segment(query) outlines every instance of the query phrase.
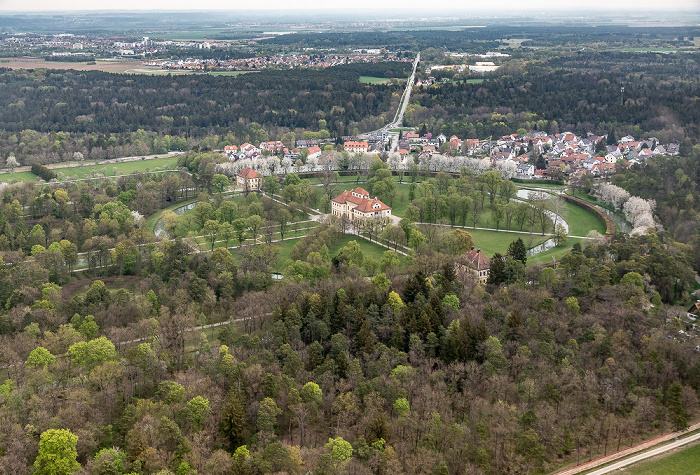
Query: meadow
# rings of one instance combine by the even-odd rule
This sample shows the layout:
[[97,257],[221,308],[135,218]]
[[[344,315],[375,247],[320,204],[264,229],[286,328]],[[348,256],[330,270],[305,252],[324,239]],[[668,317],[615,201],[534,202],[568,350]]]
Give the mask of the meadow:
[[[92,177],[96,175],[101,175],[105,177],[110,177],[137,172],[150,172],[176,169],[178,157],[173,156],[146,160],[140,160],[117,163],[110,163],[94,165],[82,165],[63,166],[59,168],[51,168],[56,172],[59,182],[64,181],[78,180]],[[33,181],[37,180],[37,176],[33,173],[29,171],[0,174],[0,182],[29,181]]]

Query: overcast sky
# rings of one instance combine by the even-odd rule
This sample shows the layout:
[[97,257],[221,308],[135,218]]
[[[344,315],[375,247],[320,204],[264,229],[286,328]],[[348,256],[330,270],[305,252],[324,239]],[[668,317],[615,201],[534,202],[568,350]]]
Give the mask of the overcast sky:
[[105,1],[89,0],[0,0],[0,11],[33,11],[102,10],[192,10],[281,9],[318,9],[331,10],[336,8],[409,9],[415,10],[416,16],[429,16],[433,13],[442,13],[454,9],[464,12],[475,9],[482,11],[485,7],[495,12],[511,13],[515,10],[579,10],[584,9],[589,11],[601,9],[628,10],[631,14],[642,9],[659,10],[691,10],[700,11],[700,0],[517,0],[490,0],[486,2],[455,0],[448,0],[433,3],[422,0],[356,0],[350,3],[321,0],[196,0],[109,0]]

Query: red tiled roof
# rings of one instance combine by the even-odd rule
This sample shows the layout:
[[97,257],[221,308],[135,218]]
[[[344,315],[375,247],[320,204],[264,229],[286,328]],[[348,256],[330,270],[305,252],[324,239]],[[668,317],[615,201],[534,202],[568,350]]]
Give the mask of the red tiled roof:
[[472,249],[465,254],[467,259],[468,259],[473,263],[477,270],[485,270],[490,268],[490,259],[483,254],[479,249]]
[[[360,205],[356,209],[361,212],[366,213],[375,211],[379,211],[391,209],[391,208],[379,200],[377,199],[364,199]],[[380,205],[376,208],[375,205]]]
[[308,151],[309,155],[315,154],[316,153],[320,153],[321,151],[320,147],[318,145],[314,145],[314,146],[308,148]]
[[238,176],[247,179],[260,178],[261,176],[259,174],[249,167],[245,167],[241,172],[239,172]]

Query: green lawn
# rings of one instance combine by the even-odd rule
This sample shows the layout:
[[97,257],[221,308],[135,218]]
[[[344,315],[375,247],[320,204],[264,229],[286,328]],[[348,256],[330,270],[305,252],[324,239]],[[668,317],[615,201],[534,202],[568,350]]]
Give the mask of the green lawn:
[[568,188],[568,185],[557,184],[545,183],[534,183],[530,185],[522,183],[515,183],[518,188],[523,189],[535,189],[539,188],[546,189],[552,189],[559,190]]
[[29,171],[23,172],[15,172],[4,174],[0,174],[0,182],[4,182],[11,183],[16,181],[19,182],[35,181],[38,177],[33,173]]
[[388,250],[378,244],[359,237],[355,235],[344,235],[334,247],[330,251],[331,258],[337,255],[342,247],[344,247],[351,241],[357,241],[365,257],[371,257],[377,261],[381,261],[383,253]]
[[464,229],[471,234],[476,248],[480,248],[488,257],[492,257],[496,252],[504,254],[512,241],[522,238],[527,248],[529,248],[544,242],[548,237],[535,234],[532,235],[526,234],[491,231],[466,228]]
[[90,176],[94,173],[106,176],[115,176],[118,174],[128,174],[136,172],[154,171],[159,170],[174,169],[177,165],[178,157],[174,156],[149,160],[144,160],[98,165],[91,165],[71,167],[67,168],[55,169],[60,181],[76,179],[82,179]]
[[605,223],[594,214],[582,208],[571,203],[565,203],[566,214],[564,218],[569,225],[569,234],[573,236],[580,236],[585,237],[592,229],[604,235],[606,231]]
[[390,78],[383,78],[367,76],[360,76],[360,78],[359,79],[361,83],[368,84],[386,84],[392,81],[391,80]]
[[623,473],[631,475],[654,475],[662,473],[665,475],[696,475],[700,470],[700,444],[696,444],[692,446],[664,457],[657,458],[653,460],[632,465],[626,468],[612,473]]
[[[339,241],[330,251],[331,258],[337,255],[342,247],[346,246],[349,242],[353,240],[357,241],[365,257],[371,257],[380,262],[383,254],[387,249],[375,243],[359,237],[355,235],[346,235],[341,237]],[[277,244],[276,245],[280,252],[277,265],[272,270],[276,272],[283,272],[286,262],[290,257],[291,250],[295,244],[299,242],[299,239],[291,239]],[[234,256],[236,256],[236,249],[230,250]],[[402,263],[405,258],[404,256],[399,256]],[[290,232],[289,236],[294,235]]]

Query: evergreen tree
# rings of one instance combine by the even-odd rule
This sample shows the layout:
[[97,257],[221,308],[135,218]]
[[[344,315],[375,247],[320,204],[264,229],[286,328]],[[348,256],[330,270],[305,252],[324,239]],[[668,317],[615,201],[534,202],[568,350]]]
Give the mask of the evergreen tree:
[[669,413],[674,429],[678,431],[687,429],[688,425],[687,418],[687,410],[684,408],[682,398],[682,388],[679,382],[675,382],[669,387],[668,398]]
[[499,285],[505,281],[505,265],[503,257],[500,253],[496,253],[491,260],[491,264],[487,284],[494,285]]
[[519,238],[510,244],[507,251],[507,255],[512,257],[515,260],[521,261],[525,266],[527,261],[527,250],[523,241],[522,238]]
[[219,427],[220,434],[227,439],[231,450],[233,450],[243,444],[245,433],[246,415],[237,390],[232,390],[228,396]]

